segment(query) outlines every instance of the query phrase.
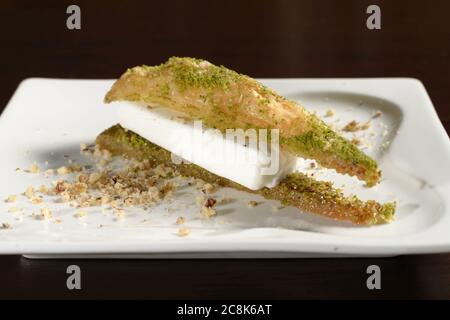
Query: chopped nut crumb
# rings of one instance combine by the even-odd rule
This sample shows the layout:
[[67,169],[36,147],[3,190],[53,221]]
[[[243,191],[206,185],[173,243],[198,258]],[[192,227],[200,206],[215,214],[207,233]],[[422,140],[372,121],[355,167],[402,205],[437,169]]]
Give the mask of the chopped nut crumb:
[[29,186],[26,190],[24,194],[26,197],[30,199],[34,197],[35,195],[35,191],[33,187],[31,186]]
[[328,109],[325,114],[325,117],[331,117],[335,115],[335,111],[332,109]]
[[22,210],[16,207],[12,207],[8,209],[9,214],[10,213],[14,213]]
[[360,126],[360,130],[366,130],[370,128],[371,124],[371,122],[369,121]]
[[87,174],[81,173],[76,176],[76,181],[81,182],[79,183],[84,183],[88,182],[89,176]]
[[35,196],[31,198],[30,197],[30,202],[33,204],[39,204],[43,203],[43,198],[40,196]]
[[170,167],[163,166],[165,165],[159,164],[154,170],[154,171],[156,175],[162,177],[166,177],[170,172],[171,174],[172,170]]
[[39,192],[44,193],[44,194],[48,192],[48,190],[47,186],[43,185],[41,185],[39,189]]
[[353,144],[358,146],[361,145],[361,140],[358,138],[354,138],[351,140],[351,144],[352,142]]
[[214,206],[216,203],[217,202],[216,199],[212,198],[208,198],[204,204],[204,206],[210,208],[214,207]]
[[55,172],[54,169],[48,169],[44,171],[44,174],[46,177],[54,175]]
[[30,165],[29,168],[29,172],[32,173],[39,173],[40,169],[38,165],[35,163],[34,163]]
[[382,115],[382,111],[379,110],[378,109],[372,117],[374,119],[375,119],[381,116]]
[[9,195],[5,200],[5,202],[10,203],[12,203],[16,201],[17,200],[17,196],[15,195]]
[[[180,178],[179,174],[170,167],[164,166],[154,166],[150,160],[140,161],[125,159],[125,165],[119,168],[114,166],[103,167],[74,165],[70,166],[64,166],[52,171],[45,171],[46,175],[56,174],[61,175],[79,172],[76,176],[61,180],[52,181],[51,187],[42,185],[38,188],[39,194],[56,197],[56,202],[63,202],[75,208],[85,208],[95,206],[102,206],[102,210],[113,211],[119,218],[125,215],[125,208],[140,205],[146,210],[164,200],[170,200],[178,183],[174,178]],[[90,152],[88,155],[93,157],[96,163],[113,160],[111,154],[97,148],[79,148]],[[216,212],[212,207],[217,203],[216,199],[201,197],[200,203],[205,217],[215,216]],[[37,195],[33,187],[28,187],[24,194],[34,203],[44,203],[42,195]],[[214,186],[203,182],[201,186],[203,192],[208,193],[214,191]],[[36,219],[43,219],[43,212],[31,215]],[[79,217],[86,215],[82,210],[75,215]],[[176,221],[182,222],[181,218]],[[205,207],[206,205],[212,208]]]
[[82,166],[78,164],[75,164],[73,165],[69,167],[68,166],[69,173],[74,172],[80,172],[84,169],[83,168]]
[[359,125],[357,121],[354,120],[350,122],[341,130],[348,132],[354,132],[359,130]]
[[205,204],[205,200],[204,196],[200,195],[199,194],[196,198],[196,202],[198,206],[199,205],[203,206],[204,202]]
[[226,198],[222,198],[219,202],[221,205],[231,203],[233,200],[230,198],[224,197]]
[[216,210],[211,207],[209,207],[203,206],[201,209],[201,213],[202,217],[209,219],[217,214]]
[[75,214],[76,219],[77,218],[81,218],[87,215],[87,212],[83,210],[79,211]]
[[253,200],[252,200],[248,202],[248,205],[247,203],[248,208],[252,208],[257,206],[258,204],[259,203]]
[[178,225],[186,223],[185,222],[185,218],[183,216],[179,216],[176,221],[177,226]]
[[1,223],[0,228],[1,229],[11,229],[11,225],[8,223]]
[[208,183],[206,183],[202,186],[201,191],[205,194],[207,194],[214,193],[216,188],[212,184]]
[[59,175],[65,175],[70,173],[70,171],[68,167],[64,166],[63,166],[57,169],[58,176]]
[[350,122],[342,129],[342,130],[346,132],[354,132],[362,130],[367,130],[371,125],[370,121],[367,122],[361,125],[356,121],[354,120]]
[[101,205],[104,205],[110,202],[110,197],[107,195],[103,195],[100,200]]
[[65,185],[66,184],[62,181],[58,181],[55,187],[55,192],[58,194],[64,192],[66,188]]
[[162,187],[160,188],[160,192],[163,196],[172,195],[172,193],[174,189],[175,185],[173,183],[166,181]]
[[190,233],[190,229],[186,228],[181,228],[178,230],[178,234],[180,237],[184,237],[189,235]]
[[50,210],[46,206],[44,209],[43,207],[40,211],[41,218],[45,220],[47,219],[51,219],[52,218],[52,214]]
[[80,151],[87,151],[88,150],[88,146],[86,144],[82,143],[80,145]]
[[125,210],[121,209],[115,209],[114,211],[118,218],[123,218],[125,215]]
[[196,179],[196,187],[200,189],[203,187],[206,182],[200,179]]
[[100,173],[94,172],[90,174],[88,180],[89,183],[92,184],[96,183],[100,178],[102,176],[99,174]]

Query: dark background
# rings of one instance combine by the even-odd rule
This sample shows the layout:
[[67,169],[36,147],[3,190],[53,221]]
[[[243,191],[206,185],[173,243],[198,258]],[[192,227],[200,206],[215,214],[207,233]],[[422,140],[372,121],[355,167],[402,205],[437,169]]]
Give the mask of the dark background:
[[[159,64],[172,55],[201,57],[255,77],[416,77],[424,83],[447,131],[450,127],[450,65],[450,1],[375,1],[312,1],[171,1],[21,1],[1,0],[0,8],[0,110],[5,106],[20,81],[28,77],[93,78],[116,78],[128,67],[140,64]],[[28,260],[15,256],[0,256],[0,298],[246,298],[450,298],[450,255],[434,255],[376,259],[240,260],[79,261],[71,260],[49,261]],[[66,266],[77,263],[82,268],[82,290],[75,292],[66,289]],[[380,265],[382,272],[382,290],[369,291],[366,287],[366,267],[371,264]],[[379,4],[382,15],[382,30],[366,29],[366,7],[371,4]],[[66,7],[74,3],[81,7],[82,30],[66,29]]]

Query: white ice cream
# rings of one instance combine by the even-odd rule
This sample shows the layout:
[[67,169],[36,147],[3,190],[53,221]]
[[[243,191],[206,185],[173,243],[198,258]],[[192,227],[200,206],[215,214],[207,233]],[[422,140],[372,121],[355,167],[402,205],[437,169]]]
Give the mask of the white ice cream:
[[[273,187],[288,174],[294,171],[297,158],[287,153],[278,152],[278,148],[272,148],[271,152],[262,153],[268,148],[261,148],[255,139],[245,140],[233,139],[215,130],[203,127],[200,122],[188,121],[182,114],[166,108],[159,107],[149,108],[141,104],[126,102],[117,102],[120,104],[118,113],[120,125],[125,128],[134,132],[153,143],[171,152],[173,161],[179,162],[181,158],[197,165],[211,172],[240,184],[250,189],[255,190],[265,187]],[[276,140],[272,133],[272,140]]]

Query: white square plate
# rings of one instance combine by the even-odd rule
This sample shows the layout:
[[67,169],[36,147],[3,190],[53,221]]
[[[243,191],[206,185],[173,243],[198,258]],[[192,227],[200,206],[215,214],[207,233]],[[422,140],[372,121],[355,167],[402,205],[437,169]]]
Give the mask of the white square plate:
[[[366,151],[378,160],[383,171],[383,180],[376,188],[367,189],[354,179],[318,169],[315,176],[320,179],[331,179],[346,192],[352,192],[364,199],[374,199],[382,202],[396,200],[398,207],[395,222],[386,225],[363,227],[335,221],[287,207],[276,211],[272,208],[280,204],[230,189],[219,190],[217,197],[229,197],[235,200],[218,207],[218,216],[207,221],[199,217],[195,200],[196,191],[187,187],[180,189],[173,202],[165,203],[146,211],[141,208],[131,209],[122,220],[103,212],[98,208],[90,208],[87,216],[81,219],[74,217],[75,209],[47,198],[47,206],[52,210],[54,219],[42,221],[32,218],[32,213],[39,211],[39,206],[29,204],[24,196],[19,196],[15,204],[0,202],[0,223],[10,223],[11,229],[0,229],[0,254],[22,254],[32,257],[131,257],[135,258],[170,257],[293,257],[346,256],[388,256],[404,254],[450,252],[450,146],[448,137],[421,82],[414,79],[395,78],[391,79],[262,79],[263,83],[289,98],[300,101],[321,116],[331,107],[337,115],[323,119],[332,125],[341,127],[350,120],[367,121],[379,109],[383,116],[371,120],[371,127],[364,136]],[[19,195],[30,185],[49,184],[54,178],[14,170],[18,168],[27,168],[35,161],[42,169],[58,167],[66,163],[68,157],[81,163],[89,161],[79,154],[79,143],[92,143],[100,132],[117,122],[114,105],[105,106],[102,101],[113,80],[28,79],[22,82],[0,118],[0,146],[2,153],[0,160],[0,197],[4,199],[11,194]],[[187,218],[186,226],[192,231],[188,237],[178,237],[175,221],[180,214]],[[249,208],[246,203],[253,198],[261,203],[254,208]],[[21,207],[18,213],[8,212],[11,206]]]

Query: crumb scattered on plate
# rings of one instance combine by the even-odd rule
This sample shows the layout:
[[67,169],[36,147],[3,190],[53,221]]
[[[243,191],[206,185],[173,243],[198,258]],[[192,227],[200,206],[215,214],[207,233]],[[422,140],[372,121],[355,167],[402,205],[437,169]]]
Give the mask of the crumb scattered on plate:
[[185,218],[183,216],[179,216],[176,221],[176,224],[179,225],[184,224],[185,222]]
[[251,201],[249,201],[247,205],[249,209],[250,208],[253,208],[257,206],[258,204],[259,203],[253,200]]
[[38,165],[35,163],[34,163],[30,165],[29,168],[29,172],[32,173],[39,173],[40,169]]
[[181,228],[178,230],[178,234],[180,237],[184,237],[189,235],[190,233],[190,229],[186,228]]
[[87,215],[87,212],[83,210],[81,210],[79,211],[75,214],[76,219],[77,218],[81,218]]
[[45,207],[40,210],[40,213],[43,219],[51,219],[52,217],[52,213],[50,209],[46,207]]
[[374,119],[375,119],[381,116],[382,115],[382,111],[378,110],[377,110],[372,117]]
[[332,109],[328,109],[325,114],[325,117],[331,117],[335,115],[335,111]]
[[11,195],[9,195],[5,200],[5,202],[9,203],[13,203],[17,200],[17,196],[13,194]]
[[1,229],[10,229],[12,228],[10,224],[8,223],[1,223],[0,228]]

